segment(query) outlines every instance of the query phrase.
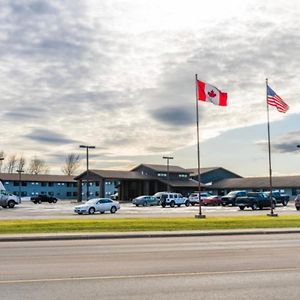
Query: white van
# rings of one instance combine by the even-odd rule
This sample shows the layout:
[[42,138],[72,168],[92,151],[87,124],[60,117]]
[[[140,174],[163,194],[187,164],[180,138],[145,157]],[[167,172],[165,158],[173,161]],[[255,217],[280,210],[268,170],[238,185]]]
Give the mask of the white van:
[[170,205],[170,207],[175,207],[176,204],[179,208],[182,205],[189,206],[190,202],[189,202],[188,198],[181,196],[183,195],[179,193],[163,192],[159,192],[154,195],[154,197],[158,198],[162,207],[167,207],[165,206]]

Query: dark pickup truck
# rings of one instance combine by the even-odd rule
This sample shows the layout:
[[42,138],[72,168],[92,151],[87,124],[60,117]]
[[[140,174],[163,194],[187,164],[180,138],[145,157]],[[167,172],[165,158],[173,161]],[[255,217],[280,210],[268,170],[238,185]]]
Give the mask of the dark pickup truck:
[[[282,204],[283,206],[287,206],[288,203],[290,199],[289,195],[285,194],[282,194],[278,191],[272,191],[272,197],[275,198],[277,204]],[[265,192],[265,193],[269,198],[270,193],[271,192]]]
[[31,197],[31,201],[36,204],[39,203],[39,204],[43,202],[56,203],[58,199],[54,197],[46,195],[37,195],[39,196],[35,196]]
[[[249,207],[253,210],[259,209],[263,209],[265,207],[269,207],[271,206],[271,202],[269,197],[264,193],[260,192],[250,192],[246,194],[248,195],[243,197],[238,197],[236,200],[236,205],[242,210],[246,209],[245,208],[245,207]],[[275,198],[273,198],[272,202],[272,206],[274,209],[276,205],[276,201]]]

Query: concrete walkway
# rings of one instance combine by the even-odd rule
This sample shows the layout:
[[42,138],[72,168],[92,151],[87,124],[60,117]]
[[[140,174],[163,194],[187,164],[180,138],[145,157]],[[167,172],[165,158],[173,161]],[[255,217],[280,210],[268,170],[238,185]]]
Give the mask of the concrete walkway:
[[83,233],[62,233],[24,234],[20,234],[0,235],[0,242],[31,241],[48,241],[61,240],[106,239],[117,239],[140,238],[157,238],[170,237],[209,236],[239,235],[250,235],[273,234],[282,234],[291,233],[300,234],[300,228],[273,228],[269,229],[250,229],[228,230],[206,230],[196,231],[155,231],[133,232],[123,232]]

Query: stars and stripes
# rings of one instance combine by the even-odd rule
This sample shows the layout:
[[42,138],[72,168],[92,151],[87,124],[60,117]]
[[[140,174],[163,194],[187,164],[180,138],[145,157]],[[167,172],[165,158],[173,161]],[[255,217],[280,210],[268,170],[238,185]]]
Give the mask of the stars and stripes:
[[289,106],[273,91],[267,84],[267,103],[272,106],[275,106],[279,112],[286,113],[289,108]]

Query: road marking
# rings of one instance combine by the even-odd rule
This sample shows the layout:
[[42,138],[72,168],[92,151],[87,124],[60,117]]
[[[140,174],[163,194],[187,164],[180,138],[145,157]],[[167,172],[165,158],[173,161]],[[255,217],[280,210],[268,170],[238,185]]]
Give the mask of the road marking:
[[55,278],[33,279],[8,280],[1,280],[0,284],[6,284],[27,283],[52,282],[72,281],[89,280],[105,280],[128,279],[138,279],[149,278],[170,277],[174,277],[179,276],[184,277],[193,276],[222,275],[239,274],[260,273],[283,272],[291,272],[300,271],[300,268],[297,267],[295,268],[267,269],[238,270],[224,271],[201,272],[179,273],[171,273],[149,274],[122,275],[104,276],[82,277],[75,277]]

